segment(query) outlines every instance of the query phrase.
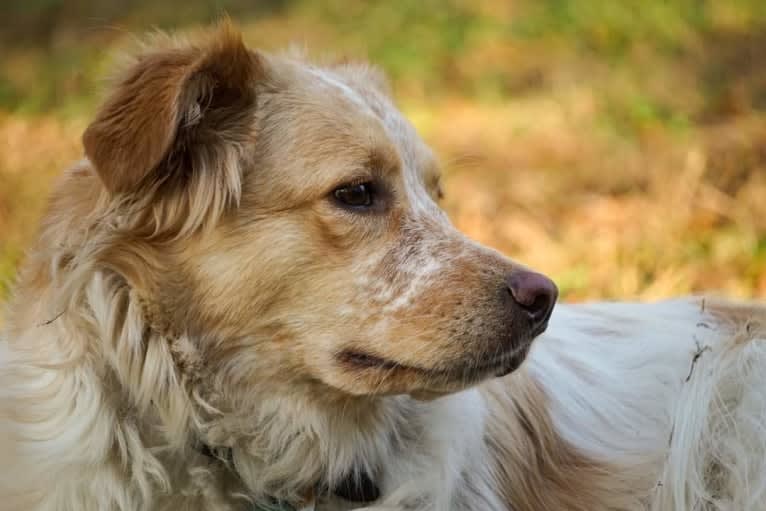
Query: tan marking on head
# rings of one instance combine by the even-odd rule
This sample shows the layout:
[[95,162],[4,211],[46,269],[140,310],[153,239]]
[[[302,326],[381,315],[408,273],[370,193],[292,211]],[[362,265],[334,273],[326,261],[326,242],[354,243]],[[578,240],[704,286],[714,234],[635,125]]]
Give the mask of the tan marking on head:
[[[166,158],[182,158],[193,143],[215,144],[217,139],[224,138],[231,143],[241,143],[249,137],[250,121],[246,118],[255,104],[255,80],[262,72],[258,57],[245,48],[240,36],[228,22],[223,22],[210,40],[201,46],[185,46],[154,50],[141,56],[119,82],[83,136],[85,151],[111,193],[131,192],[145,180],[152,178],[151,174]],[[165,180],[169,176],[157,175],[154,180]]]

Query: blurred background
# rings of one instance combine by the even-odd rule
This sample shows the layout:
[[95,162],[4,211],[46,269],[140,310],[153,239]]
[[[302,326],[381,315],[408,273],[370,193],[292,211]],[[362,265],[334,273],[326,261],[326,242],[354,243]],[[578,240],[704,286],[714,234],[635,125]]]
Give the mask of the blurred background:
[[368,58],[390,75],[397,102],[439,154],[445,166],[446,207],[456,224],[471,236],[553,276],[569,301],[595,298],[650,299],[688,292],[713,291],[743,297],[766,297],[766,0],[435,0],[372,2],[357,0],[187,0],[182,3],[145,0],[1,0],[0,5],[0,302],[34,232],[54,177],[81,155],[80,135],[94,111],[116,54],[149,29],[195,30],[228,11],[252,46],[274,50],[295,42],[317,56]]

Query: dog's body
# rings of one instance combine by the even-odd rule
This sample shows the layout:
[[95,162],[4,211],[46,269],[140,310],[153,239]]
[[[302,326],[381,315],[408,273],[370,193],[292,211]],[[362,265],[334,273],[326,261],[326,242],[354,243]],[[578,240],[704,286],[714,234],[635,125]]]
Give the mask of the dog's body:
[[[516,370],[547,323],[556,293],[552,283],[456,233],[437,206],[438,174],[431,154],[387,99],[379,75],[363,65],[315,67],[298,58],[262,55],[247,50],[227,26],[202,46],[165,44],[142,55],[131,67],[84,136],[87,159],[65,174],[54,195],[38,241],[21,272],[0,349],[0,510],[246,509],[278,499],[297,508],[313,502],[320,511],[347,509],[457,511],[766,510],[766,307],[697,299],[659,303],[559,306],[524,365],[508,377],[489,379]],[[347,479],[370,479],[381,496],[370,503],[347,502],[332,490]]]

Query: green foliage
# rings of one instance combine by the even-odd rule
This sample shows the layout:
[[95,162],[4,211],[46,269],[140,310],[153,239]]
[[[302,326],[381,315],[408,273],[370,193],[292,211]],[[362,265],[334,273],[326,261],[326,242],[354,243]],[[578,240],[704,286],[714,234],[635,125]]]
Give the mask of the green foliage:
[[[753,32],[766,24],[766,3],[759,0],[685,0],[663,1],[560,0],[520,1],[498,12],[500,4],[454,0],[367,2],[360,0],[298,1],[193,0],[179,9],[171,3],[144,0],[92,2],[81,0],[7,0],[0,9],[0,15],[15,22],[0,30],[0,41],[9,46],[11,58],[0,63],[0,108],[28,113],[59,112],[74,114],[91,106],[106,61],[111,59],[108,49],[128,32],[141,32],[156,27],[169,29],[208,23],[226,11],[245,27],[271,21],[289,26],[291,22],[302,21],[300,32],[283,31],[275,45],[312,40],[312,30],[325,50],[333,48],[367,58],[383,66],[396,83],[417,84],[423,96],[436,97],[454,92],[496,100],[518,91],[518,84],[529,81],[525,51],[557,59],[568,54],[572,63],[591,53],[623,69],[633,69],[635,51],[655,52],[659,67],[672,66],[667,57],[682,59],[701,44],[706,35],[726,31]],[[668,112],[651,97],[640,106],[632,102],[619,116],[639,120],[644,115],[675,123],[685,115]],[[493,61],[493,57],[518,56],[522,69],[516,71],[511,63]],[[492,47],[510,51],[482,52]],[[637,73],[636,80],[646,79]]]

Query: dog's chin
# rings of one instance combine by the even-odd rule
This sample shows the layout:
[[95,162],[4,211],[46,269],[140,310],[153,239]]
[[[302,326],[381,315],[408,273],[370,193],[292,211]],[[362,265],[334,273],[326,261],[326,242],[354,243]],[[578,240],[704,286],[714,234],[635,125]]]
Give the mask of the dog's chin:
[[490,354],[485,353],[467,354],[464,358],[448,365],[432,367],[404,363],[359,350],[344,350],[335,357],[347,371],[370,376],[377,374],[382,378],[393,380],[401,379],[406,380],[407,384],[394,393],[409,394],[417,399],[430,400],[466,389],[489,379],[507,376],[518,369],[526,359],[534,338],[516,344],[511,348],[502,352]]
[[523,363],[526,359],[532,345],[532,341],[523,344],[513,352],[510,356],[500,359],[492,375],[495,377],[503,377],[517,370]]
[[531,346],[531,342],[511,355],[500,357],[488,365],[475,368],[455,368],[455,376],[448,381],[440,380],[427,381],[425,387],[414,390],[408,393],[414,398],[421,401],[429,401],[461,391],[491,379],[504,377],[518,370],[525,360]]

